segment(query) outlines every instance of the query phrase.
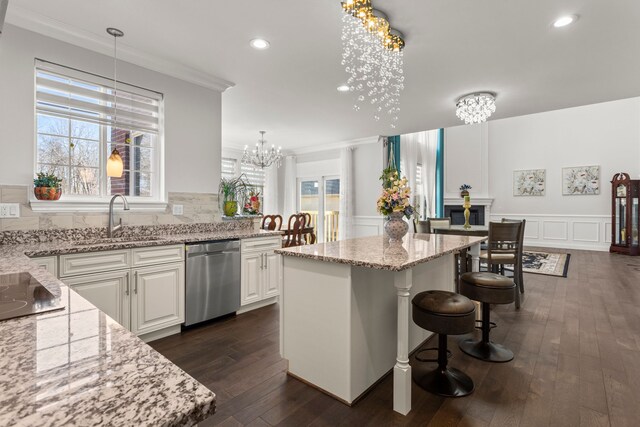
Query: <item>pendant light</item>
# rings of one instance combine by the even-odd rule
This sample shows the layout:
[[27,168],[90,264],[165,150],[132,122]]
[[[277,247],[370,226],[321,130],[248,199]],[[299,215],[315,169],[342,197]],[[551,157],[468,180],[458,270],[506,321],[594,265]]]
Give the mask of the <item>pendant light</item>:
[[[117,127],[117,38],[125,36],[121,30],[114,28],[107,28],[107,33],[114,37],[114,70],[113,91],[114,105],[113,126]],[[122,177],[124,167],[122,158],[116,147],[114,148],[107,161],[107,177]]]

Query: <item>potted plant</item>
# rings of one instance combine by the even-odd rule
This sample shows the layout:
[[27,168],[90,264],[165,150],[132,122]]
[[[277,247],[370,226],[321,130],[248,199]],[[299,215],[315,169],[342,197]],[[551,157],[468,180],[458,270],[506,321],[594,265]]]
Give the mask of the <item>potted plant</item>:
[[471,186],[467,184],[464,184],[459,187],[461,198],[464,198],[465,196],[469,196],[469,190],[473,188]]
[[236,215],[238,211],[238,200],[244,201],[247,190],[247,185],[243,174],[238,177],[232,178],[222,178],[219,187],[219,196],[222,206],[224,215],[228,217],[232,217]]
[[62,178],[58,178],[55,174],[40,172],[34,180],[34,193],[37,200],[59,200],[62,194]]

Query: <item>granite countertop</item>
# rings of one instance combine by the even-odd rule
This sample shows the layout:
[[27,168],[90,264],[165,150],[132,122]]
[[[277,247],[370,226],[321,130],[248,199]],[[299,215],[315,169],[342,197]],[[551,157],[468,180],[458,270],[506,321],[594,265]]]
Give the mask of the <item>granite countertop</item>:
[[[273,237],[281,235],[282,231],[250,230],[238,229],[240,230],[189,233],[155,236],[142,236],[134,238],[130,237],[124,239],[116,238],[81,239],[66,241],[36,243],[21,245],[13,245],[15,250],[20,251],[30,257],[92,252],[123,249],[190,243],[219,240],[252,238],[259,237]],[[0,245],[0,249],[4,246]]]
[[0,425],[39,426],[73,425],[84,426],[108,425],[113,426],[172,426],[195,425],[215,413],[215,394],[202,385],[130,332],[32,261],[24,254],[41,256],[224,239],[275,236],[280,232],[241,230],[202,232],[160,236],[151,240],[132,241],[130,236],[126,242],[99,243],[88,246],[84,240],[0,245],[0,273],[28,272],[60,299],[65,309],[0,322]]
[[447,254],[454,253],[487,239],[484,237],[431,234],[410,234],[405,236],[402,243],[390,244],[387,237],[381,236],[365,237],[333,242],[279,249],[275,252],[284,255],[329,262],[333,262],[384,270],[401,271]]

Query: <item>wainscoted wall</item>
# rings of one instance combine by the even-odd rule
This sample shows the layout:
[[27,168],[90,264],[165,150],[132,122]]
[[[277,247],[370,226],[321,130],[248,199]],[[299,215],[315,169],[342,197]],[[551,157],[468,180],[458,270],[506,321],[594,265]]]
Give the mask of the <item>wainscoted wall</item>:
[[384,230],[383,229],[384,221],[382,216],[354,216],[352,223],[352,237],[366,237],[371,236],[382,235]]
[[607,215],[554,215],[532,214],[491,214],[491,221],[499,221],[503,218],[516,219],[526,219],[525,242],[526,246],[579,249],[589,250],[608,251],[611,240],[611,217]]
[[[29,204],[29,199],[32,189],[28,186],[0,185],[0,203],[20,203],[20,218],[6,218],[0,219],[0,231],[49,229],[54,228],[69,228],[106,227],[109,216],[105,213],[72,213],[68,212],[60,213],[37,213],[32,211]],[[147,212],[123,211],[118,201],[116,219],[122,218],[124,225],[153,225],[191,223],[216,222],[221,220],[218,204],[218,194],[168,192],[168,205],[164,212]],[[173,204],[183,205],[183,215],[175,216],[171,213]]]

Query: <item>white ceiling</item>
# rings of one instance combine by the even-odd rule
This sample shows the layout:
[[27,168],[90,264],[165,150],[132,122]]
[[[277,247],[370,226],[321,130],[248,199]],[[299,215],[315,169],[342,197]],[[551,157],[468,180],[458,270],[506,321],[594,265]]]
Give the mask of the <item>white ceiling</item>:
[[[338,93],[335,88],[347,79],[341,65],[341,10],[339,0],[10,0],[7,22],[12,22],[12,7],[33,16],[50,18],[62,26],[108,38],[103,29],[115,25],[127,34],[121,44],[159,58],[176,62],[235,83],[223,96],[223,143],[232,146],[251,144],[258,138],[258,130],[267,130],[267,140],[288,149],[345,141],[380,134],[406,133],[460,124],[453,111],[456,97],[479,89],[498,92],[496,119],[640,95],[640,2],[636,0],[374,0],[374,5],[388,14],[393,26],[405,33],[405,90],[402,96],[399,126],[395,131],[373,119],[368,111],[353,112],[351,94]],[[562,14],[579,14],[578,23],[558,30],[551,27],[552,21]],[[256,52],[247,43],[257,36],[271,41],[271,49]]]

